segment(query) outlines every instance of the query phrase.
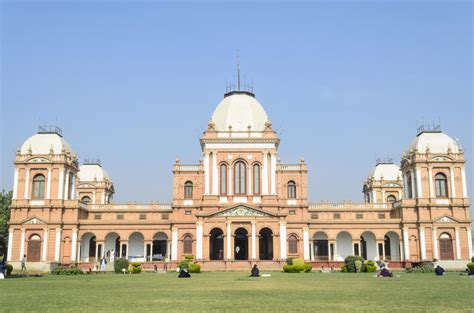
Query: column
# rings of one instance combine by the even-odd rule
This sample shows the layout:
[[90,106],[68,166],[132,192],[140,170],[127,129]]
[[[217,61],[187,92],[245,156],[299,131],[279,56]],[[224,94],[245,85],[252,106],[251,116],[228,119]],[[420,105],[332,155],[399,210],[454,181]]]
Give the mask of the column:
[[403,238],[404,250],[405,260],[409,260],[410,259],[409,244],[409,239],[408,228],[403,228]]
[[47,256],[48,242],[48,238],[49,232],[48,228],[45,228],[44,231],[43,239],[42,256],[42,261],[47,261]]
[[410,174],[411,178],[411,192],[412,198],[416,198],[417,197],[416,194],[416,190],[415,177],[413,169],[410,170],[411,176]]
[[[467,190],[466,177],[465,173],[465,169],[463,166],[461,174],[462,178],[462,182],[463,196],[464,198],[468,198]],[[472,253],[472,251],[470,250],[471,252],[469,253]]]
[[95,204],[96,203],[95,199],[96,201],[96,194],[95,189],[92,194],[92,204]]
[[267,153],[265,152],[263,152],[263,160],[262,179],[262,195],[267,195],[268,193],[268,162]]
[[433,258],[438,259],[439,259],[438,248],[437,232],[437,228],[434,227],[432,230],[432,236],[433,254]]
[[232,255],[231,240],[232,236],[231,231],[231,222],[227,222],[226,227],[226,240],[227,244],[226,257],[228,260],[232,259]]
[[314,242],[312,241],[310,241],[310,260],[313,261],[314,261]]
[[120,241],[119,254],[119,258],[122,258],[123,252],[123,248],[122,241]]
[[125,253],[126,251],[125,255],[125,259],[129,260],[128,259],[129,253],[129,242],[127,241],[124,242],[126,250]]
[[218,189],[218,178],[217,159],[217,153],[213,153],[212,164],[212,193],[213,195],[217,195],[219,194]]
[[271,155],[271,169],[270,167],[271,173],[271,193],[272,195],[276,195],[276,155],[277,154],[273,153]]
[[[57,262],[59,262],[60,256],[60,252],[61,234],[62,230],[60,228],[56,228],[55,248],[55,255],[54,260]],[[97,246],[96,247],[97,249]]]
[[71,261],[74,262],[76,261],[77,243],[77,241],[78,229],[73,229],[72,232],[72,246],[71,257]]
[[79,262],[81,261],[82,247],[82,245],[80,241],[79,241],[77,245],[77,250],[76,261]]
[[66,169],[65,185],[64,198],[65,200],[69,200],[69,175],[70,177],[69,172],[71,171],[67,170]]
[[147,246],[148,242],[144,240],[144,253],[143,251],[144,258],[144,262],[145,262],[149,261],[147,259]]
[[64,169],[61,169],[60,172],[59,176],[59,180],[58,184],[59,184],[58,194],[57,198],[59,199],[63,199],[64,177]]
[[51,180],[52,170],[50,167],[48,170],[47,184],[47,188],[46,199],[50,199],[51,197]]
[[253,221],[251,223],[251,240],[252,244],[251,255],[251,259],[254,260],[256,259],[256,223],[257,222]]
[[71,194],[71,198],[72,200],[76,199],[76,174],[73,174],[72,177],[72,182],[71,189],[72,187]]
[[29,190],[30,180],[29,182],[30,169],[28,168],[26,168],[26,173],[25,184],[24,195],[24,199],[29,199],[29,192],[28,188]]
[[285,260],[287,257],[287,253],[286,234],[286,222],[282,222],[284,221],[280,222],[280,256],[281,260]]
[[[177,255],[178,249],[177,244],[178,246],[178,229],[174,228],[172,230],[172,240],[171,255],[171,259],[172,261],[176,261],[177,259]],[[128,252],[128,249],[127,250]]]
[[456,198],[455,180],[454,170],[453,167],[450,167],[451,186],[451,194],[452,192],[451,198]]
[[18,172],[18,168],[15,168],[14,173],[14,180],[13,193],[12,198],[13,200],[17,199],[18,185],[18,178],[19,174]]
[[338,254],[337,241],[336,239],[333,243],[334,250],[333,253],[334,254],[333,259],[334,261],[338,261]]
[[386,203],[385,195],[385,191],[383,188],[382,190],[382,203]]
[[197,260],[201,260],[203,257],[202,249],[203,239],[203,227],[202,222],[197,222],[196,225],[196,258]]
[[228,168],[228,177],[227,181],[228,187],[227,194],[229,195],[233,195],[233,185],[232,170],[232,166],[229,165]]
[[417,198],[423,198],[422,189],[421,178],[420,169],[418,168],[416,168],[416,178],[417,194]]
[[404,247],[402,239],[401,241],[400,239],[399,246],[400,255],[399,260],[401,261],[405,260],[404,255]]
[[21,259],[25,254],[25,234],[26,236],[25,231],[26,233],[25,229],[22,229],[21,231],[21,235],[20,250],[20,254],[19,258],[21,261]]
[[372,203],[377,203],[376,195],[376,191],[374,190],[372,190],[372,196],[373,200],[372,198]]
[[101,195],[101,204],[105,204],[105,192],[102,192]]
[[385,263],[386,258],[385,251],[385,241],[383,240],[381,241],[382,247],[382,254],[383,260]]
[[310,259],[309,252],[309,233],[308,228],[309,227],[305,226],[303,228],[303,243],[304,247],[303,248],[304,256],[304,260],[308,260]]
[[247,179],[248,180],[247,185],[247,195],[251,195],[253,194],[252,183],[252,177],[253,179],[252,170],[252,165],[248,166],[248,170]]
[[407,177],[405,173],[402,174],[403,182],[403,196],[406,200],[408,198],[407,185],[408,187],[407,178]]
[[429,183],[430,193],[429,197],[432,198],[436,197],[435,196],[433,181],[432,169],[430,165],[429,170]]
[[456,259],[460,260],[461,258],[460,240],[459,232],[459,228],[455,228],[455,233],[456,249]]
[[204,166],[205,182],[204,194],[208,196],[210,188],[209,183],[209,155],[207,152],[204,154],[204,158],[203,162]]
[[471,228],[469,227],[466,228],[467,232],[468,249],[468,255],[470,261],[473,256],[472,251],[472,239]]
[[331,243],[328,239],[328,260],[331,261],[332,261],[332,256],[331,258],[332,253],[331,248]]
[[99,253],[99,249],[98,249],[100,245],[96,240],[96,245],[94,255],[94,262],[98,262],[96,261],[100,260],[100,256],[98,255]]
[[421,256],[421,260],[426,260],[426,248],[425,235],[425,231],[424,227],[420,226],[419,230],[420,244]]
[[13,238],[14,233],[12,228],[10,228],[9,231],[8,246],[7,257],[7,261],[10,262],[11,262],[12,258],[12,254]]

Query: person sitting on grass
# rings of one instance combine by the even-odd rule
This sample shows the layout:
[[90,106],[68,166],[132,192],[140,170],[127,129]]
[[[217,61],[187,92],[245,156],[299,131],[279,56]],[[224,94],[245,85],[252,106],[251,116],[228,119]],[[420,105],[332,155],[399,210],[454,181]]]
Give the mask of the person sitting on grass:
[[6,277],[6,273],[7,274],[5,265],[3,261],[0,261],[0,279],[2,279]]
[[250,278],[251,277],[257,277],[261,276],[259,274],[259,270],[257,266],[257,264],[255,264],[252,269],[251,272]]
[[393,275],[387,267],[382,267],[379,274],[378,273],[377,277],[393,277]]
[[183,268],[182,270],[181,268],[178,278],[190,278],[191,276],[188,271],[187,269]]
[[435,269],[435,272],[436,276],[443,276],[445,272],[444,268],[440,267],[442,266],[437,265]]

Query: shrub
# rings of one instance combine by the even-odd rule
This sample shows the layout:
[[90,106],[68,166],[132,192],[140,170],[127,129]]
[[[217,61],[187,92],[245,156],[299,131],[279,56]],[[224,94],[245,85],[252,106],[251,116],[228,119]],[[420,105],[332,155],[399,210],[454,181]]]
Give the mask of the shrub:
[[420,265],[422,266],[417,266],[405,269],[406,273],[431,273],[435,270],[434,269],[432,266],[428,266]]
[[356,272],[356,268],[355,261],[360,260],[362,263],[364,260],[362,257],[358,256],[347,256],[344,261],[347,268],[348,272]]
[[187,269],[185,270],[189,270],[189,261],[185,259],[186,260],[181,261],[178,266],[180,270]]
[[188,255],[184,256],[184,259],[190,261],[190,262],[194,260],[194,256],[192,255]]
[[115,273],[121,273],[123,272],[122,269],[128,269],[129,263],[127,259],[123,258],[119,258],[114,261],[114,269]]
[[373,265],[366,265],[366,271],[370,273],[371,272],[375,272],[377,270],[377,266]]
[[292,261],[292,265],[303,266],[304,266],[305,262],[304,263],[304,259],[300,258],[294,258]]
[[129,267],[129,272],[133,274],[137,274],[141,272],[142,271],[141,264],[140,262],[132,262]]
[[8,277],[10,274],[11,276],[11,274],[13,270],[13,266],[11,264],[7,264],[5,265]]
[[58,267],[52,271],[51,270],[51,274],[56,275],[81,275],[85,273],[80,269],[74,267],[68,268],[62,267]]
[[291,273],[310,272],[312,269],[312,265],[309,263],[304,263],[304,260],[302,264],[299,264],[299,262],[297,262],[298,264],[289,265],[287,264],[283,266],[283,271],[287,273]]
[[131,272],[132,274],[136,274],[141,273],[142,269],[141,267],[132,267]]
[[355,259],[354,265],[355,263],[356,272],[361,272],[362,266],[362,261],[358,259],[356,261]]
[[200,273],[201,269],[201,265],[196,263],[194,263],[189,265],[189,272],[192,273]]
[[293,265],[289,265],[287,264],[283,266],[283,268],[284,272],[289,273],[298,273],[300,272],[300,268],[299,270],[298,266]]
[[471,260],[472,263],[474,263],[474,257],[472,257]]
[[287,258],[286,262],[288,266],[289,265],[293,265],[293,262],[294,258]]
[[348,272],[348,269],[346,265],[341,265],[341,272],[346,273]]
[[474,262],[470,262],[472,263],[468,263],[467,266],[470,272],[474,272]]
[[310,263],[304,263],[304,272],[308,273],[309,272],[312,270],[312,264]]
[[133,267],[141,267],[141,263],[139,262],[133,262],[131,263]]

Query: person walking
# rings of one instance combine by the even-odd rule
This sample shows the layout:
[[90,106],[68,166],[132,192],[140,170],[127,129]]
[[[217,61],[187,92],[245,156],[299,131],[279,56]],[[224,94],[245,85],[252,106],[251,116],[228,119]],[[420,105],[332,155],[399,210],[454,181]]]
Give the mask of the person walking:
[[20,259],[21,269],[20,274],[25,275],[27,275],[26,260],[26,255],[22,255],[24,256]]
[[106,257],[102,257],[101,262],[100,260],[101,272],[105,272],[104,273],[106,272],[106,268],[107,262],[105,258]]

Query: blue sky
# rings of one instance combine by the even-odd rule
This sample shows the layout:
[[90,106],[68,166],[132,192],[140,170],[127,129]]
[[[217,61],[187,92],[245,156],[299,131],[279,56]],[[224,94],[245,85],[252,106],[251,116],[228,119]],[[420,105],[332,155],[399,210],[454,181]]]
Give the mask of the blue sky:
[[[375,2],[229,3],[207,2],[194,3],[126,2],[16,2],[3,1],[2,6],[1,75],[1,119],[0,188],[11,189],[13,184],[13,160],[16,148],[37,130],[39,123],[58,123],[63,129],[65,137],[80,157],[98,157],[115,182],[117,202],[170,201],[172,196],[172,165],[177,155],[185,163],[197,163],[200,156],[199,138],[224,92],[226,83],[235,77],[235,50],[240,49],[243,78],[253,80],[257,98],[265,108],[282,139],[279,151],[283,163],[295,163],[304,155],[309,167],[308,183],[310,201],[362,201],[362,183],[379,156],[391,156],[397,161],[416,134],[417,123],[441,120],[443,131],[460,140],[468,160],[472,160],[472,4],[468,2],[411,2],[407,1]],[[467,170],[470,196],[473,197],[472,163]]]

